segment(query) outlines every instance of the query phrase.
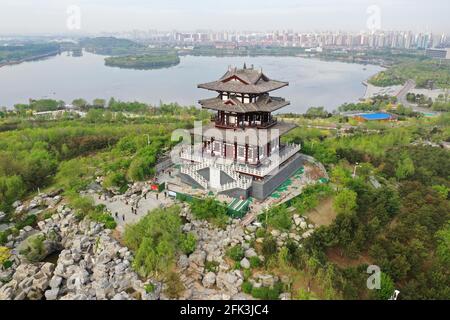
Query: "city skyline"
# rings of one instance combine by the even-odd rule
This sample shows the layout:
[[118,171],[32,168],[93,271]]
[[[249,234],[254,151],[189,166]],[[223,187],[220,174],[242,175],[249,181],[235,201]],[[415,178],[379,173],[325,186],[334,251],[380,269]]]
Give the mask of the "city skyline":
[[404,0],[392,1],[367,1],[345,0],[338,3],[327,0],[282,0],[277,2],[249,0],[244,2],[235,0],[212,4],[209,0],[188,1],[171,0],[162,2],[137,0],[125,1],[114,0],[74,1],[63,0],[59,1],[43,0],[34,1],[24,0],[2,0],[0,15],[0,34],[88,34],[106,32],[116,32],[136,29],[143,30],[155,29],[164,30],[234,30],[238,31],[251,30],[265,31],[290,29],[305,32],[339,30],[357,32],[371,29],[423,31],[437,33],[448,33],[450,29],[446,13],[450,11],[450,2],[441,0],[421,1],[417,0],[409,1]]

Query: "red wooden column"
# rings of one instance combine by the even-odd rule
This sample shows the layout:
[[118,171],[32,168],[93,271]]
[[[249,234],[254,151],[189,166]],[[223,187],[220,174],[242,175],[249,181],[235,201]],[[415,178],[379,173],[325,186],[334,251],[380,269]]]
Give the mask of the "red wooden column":
[[260,159],[260,155],[259,150],[260,152],[259,145],[256,146],[257,152],[257,163],[259,164]]
[[226,144],[227,143],[223,142],[223,157],[226,158],[227,154],[226,153],[227,149],[226,148]]
[[245,163],[249,162],[248,161],[248,148],[249,148],[248,144],[245,144]]

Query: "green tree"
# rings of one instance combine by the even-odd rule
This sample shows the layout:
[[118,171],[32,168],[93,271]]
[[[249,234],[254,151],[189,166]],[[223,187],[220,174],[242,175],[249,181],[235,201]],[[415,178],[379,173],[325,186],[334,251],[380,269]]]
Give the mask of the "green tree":
[[356,212],[357,206],[357,193],[352,190],[345,188],[338,192],[334,199],[333,203],[333,207],[337,213],[338,214],[344,214],[351,215]]
[[20,177],[16,175],[11,176],[0,176],[0,211],[8,211],[10,207],[13,202],[20,199],[24,195],[26,191],[26,187]]
[[93,123],[97,123],[102,122],[103,118],[103,110],[99,109],[90,109],[87,113],[85,119],[88,122]]
[[93,100],[93,106],[99,108],[104,108],[106,104],[106,100],[104,99],[97,98]]
[[[138,223],[126,226],[124,236],[124,241],[127,246],[135,252],[135,257],[133,261],[133,266],[140,275],[145,276],[151,275],[157,277],[164,276],[171,268],[175,260],[177,252],[186,248],[186,242],[187,238],[183,237],[181,230],[181,220],[179,216],[179,207],[175,206],[167,209],[155,209],[144,217]],[[192,250],[192,239],[190,236],[188,245],[190,250]]]
[[331,181],[337,185],[339,189],[346,186],[351,180],[351,173],[348,169],[341,165],[337,165],[332,169],[331,174]]
[[285,205],[281,205],[279,206],[274,206],[269,209],[265,210],[259,217],[260,221],[267,222],[267,225],[276,229],[286,230],[290,229],[292,225],[292,221],[291,216]]
[[72,103],[74,106],[78,108],[83,109],[87,107],[87,101],[81,98],[79,98],[74,100],[73,99]]
[[395,174],[398,179],[401,180],[405,179],[414,174],[415,170],[413,161],[408,156],[404,156],[403,159],[399,160],[396,167]]
[[195,250],[197,242],[197,240],[196,236],[192,233],[187,233],[181,237],[181,242],[180,247],[181,245],[181,250],[187,255],[191,254]]
[[199,219],[204,219],[214,224],[219,227],[224,228],[228,220],[227,211],[226,206],[215,199],[211,197],[208,197],[204,199],[195,199],[190,203],[191,210],[194,216]]
[[437,242],[438,244],[436,250],[436,254],[441,263],[447,267],[445,268],[450,268],[450,220],[443,229],[439,230],[436,234]]
[[435,185],[431,187],[440,195],[443,200],[444,198],[444,200],[448,198],[449,190],[450,189],[443,185]]
[[395,289],[395,285],[393,281],[389,275],[385,273],[381,272],[380,281],[380,289],[374,289],[374,294],[377,299],[382,300],[388,300],[393,294]]

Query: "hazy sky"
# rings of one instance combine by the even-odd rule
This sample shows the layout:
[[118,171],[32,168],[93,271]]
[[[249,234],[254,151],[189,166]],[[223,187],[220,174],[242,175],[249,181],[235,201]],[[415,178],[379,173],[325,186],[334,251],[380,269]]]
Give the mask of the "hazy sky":
[[[381,28],[385,30],[402,30],[444,32],[450,33],[450,0],[343,0],[339,1],[325,0],[232,0],[101,0],[0,0],[0,34],[15,33],[94,33],[104,31],[122,31],[135,29],[186,30],[206,29],[215,30],[254,30],[293,29],[297,31],[336,30],[358,31],[367,29],[367,21],[370,15],[366,10],[373,5],[379,7]],[[81,14],[81,29],[73,31],[67,28],[68,15],[67,10],[71,5],[79,6]]]

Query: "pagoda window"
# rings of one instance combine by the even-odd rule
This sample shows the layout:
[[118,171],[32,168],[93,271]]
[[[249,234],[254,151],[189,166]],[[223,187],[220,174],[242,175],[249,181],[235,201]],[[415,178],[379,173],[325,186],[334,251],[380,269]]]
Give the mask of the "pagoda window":
[[257,158],[257,147],[253,146],[249,146],[248,153],[248,162],[253,163],[257,163],[258,159]]
[[251,101],[251,99],[249,95],[247,94],[246,93],[243,97],[243,98],[242,102],[245,103],[250,103]]
[[216,152],[221,153],[222,147],[221,149],[222,145],[220,142],[216,141],[214,141],[213,147],[213,151]]
[[245,147],[243,146],[238,145],[237,150],[237,158],[241,160],[245,160]]
[[222,96],[222,100],[225,101],[229,99],[229,93],[227,92],[223,92],[221,96]]

